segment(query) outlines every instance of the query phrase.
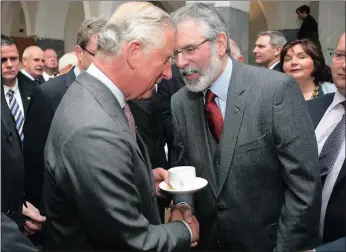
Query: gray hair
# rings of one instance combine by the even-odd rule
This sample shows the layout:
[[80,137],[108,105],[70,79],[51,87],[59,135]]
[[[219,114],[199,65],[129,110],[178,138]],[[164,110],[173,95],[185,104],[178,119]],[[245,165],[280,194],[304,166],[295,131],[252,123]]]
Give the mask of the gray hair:
[[99,18],[90,18],[83,21],[85,22],[82,23],[77,35],[77,45],[84,49],[86,48],[92,36],[97,35],[106,24],[106,20]]
[[161,9],[148,2],[128,2],[118,7],[117,9],[104,28],[99,34],[97,41],[97,47],[99,51],[111,53],[117,55],[119,54],[121,47],[124,43],[136,40],[140,41],[142,43],[144,51],[148,51],[149,48],[163,48],[166,43],[166,38],[163,34],[165,33],[165,27],[170,27],[175,31],[175,26],[171,19],[170,15]]
[[266,31],[264,32],[260,32],[257,36],[257,38],[261,36],[269,36],[270,40],[270,43],[273,48],[278,47],[278,46],[283,47],[287,42],[286,38],[285,38],[284,34],[278,31]]
[[230,55],[229,43],[229,39],[228,28],[227,24],[223,18],[218,12],[214,6],[201,3],[192,3],[194,4],[187,5],[180,8],[171,14],[173,20],[177,25],[183,21],[188,19],[192,19],[192,20],[201,24],[203,28],[203,36],[210,39],[215,38],[218,34],[222,32],[226,33],[227,38],[227,42],[226,53]]

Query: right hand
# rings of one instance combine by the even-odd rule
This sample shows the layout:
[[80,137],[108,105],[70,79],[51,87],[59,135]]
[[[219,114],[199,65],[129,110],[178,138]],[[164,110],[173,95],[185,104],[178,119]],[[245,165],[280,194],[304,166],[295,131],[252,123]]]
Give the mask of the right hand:
[[180,205],[174,206],[171,208],[171,212],[170,221],[184,220],[189,226],[192,232],[192,240],[191,247],[193,247],[197,246],[199,238],[199,223],[196,218],[196,217],[192,215],[191,208],[186,204],[182,204]]

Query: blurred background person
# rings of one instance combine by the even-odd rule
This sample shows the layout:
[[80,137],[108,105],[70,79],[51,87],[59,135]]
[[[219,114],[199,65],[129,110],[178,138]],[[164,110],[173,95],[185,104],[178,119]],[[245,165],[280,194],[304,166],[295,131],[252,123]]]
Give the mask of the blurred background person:
[[309,39],[319,47],[321,47],[321,45],[319,41],[318,29],[318,25],[316,21],[313,16],[310,15],[310,7],[306,5],[302,5],[296,9],[296,13],[299,19],[303,21],[298,33],[297,38],[300,39]]
[[65,54],[59,59],[58,70],[58,75],[62,75],[65,74],[70,71],[73,67],[77,65],[78,61],[77,57],[75,52],[70,52]]
[[34,81],[38,84],[41,84],[45,82],[44,78],[42,76],[43,72],[44,60],[44,53],[40,47],[36,46],[28,46],[24,51],[22,57],[22,65],[23,67],[21,71],[25,76]]
[[44,51],[44,64],[43,68],[44,70],[42,75],[45,81],[47,81],[50,79],[55,77],[58,65],[57,54],[54,49],[50,48],[49,48]]
[[256,59],[256,63],[261,66],[278,71],[282,71],[279,64],[280,60],[280,55],[282,48],[287,42],[285,36],[281,32],[275,31],[267,31],[258,33],[257,39],[255,43],[255,47],[253,51]]
[[334,93],[336,89],[335,85],[327,81],[331,80],[330,69],[326,66],[323,54],[320,48],[311,41],[307,39],[303,39],[301,40],[295,40],[288,43],[284,46],[281,52],[280,59],[284,73],[291,75],[292,77],[296,79],[303,93],[305,100],[309,100],[323,95],[329,93]]

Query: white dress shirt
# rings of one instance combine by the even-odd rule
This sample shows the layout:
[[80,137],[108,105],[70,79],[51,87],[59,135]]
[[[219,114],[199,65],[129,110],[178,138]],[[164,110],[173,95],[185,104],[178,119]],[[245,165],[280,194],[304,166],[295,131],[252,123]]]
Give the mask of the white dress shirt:
[[277,62],[268,67],[268,69],[273,69],[276,65],[280,63],[280,61],[277,61]]
[[19,108],[22,113],[24,119],[24,109],[21,96],[19,89],[18,83],[18,79],[16,79],[15,85],[11,88],[6,85],[3,85],[4,89],[5,98],[7,103],[10,109],[9,100],[9,98],[7,94],[10,89],[14,91],[14,97],[19,105]]
[[42,75],[45,81],[49,81],[48,80],[55,77],[54,73],[53,75],[50,75],[45,72],[44,71]]
[[[336,126],[341,120],[345,112],[344,106],[339,103],[345,101],[345,97],[337,90],[334,97],[333,101],[330,105],[316,128],[315,132],[317,140],[318,149],[319,156],[325,143],[327,139],[332,132]],[[327,206],[336,181],[345,159],[345,139],[344,139],[338,156],[336,160],[334,165],[331,170],[328,174],[326,178],[322,193],[322,202],[320,224],[320,236],[322,239],[323,235],[324,223]]]
[[22,69],[21,72],[29,78],[34,81],[35,81],[35,78],[24,69]]
[[106,85],[117,99],[122,109],[125,105],[125,99],[123,94],[117,86],[100,70],[92,63],[88,68],[87,71],[88,73],[96,78]]

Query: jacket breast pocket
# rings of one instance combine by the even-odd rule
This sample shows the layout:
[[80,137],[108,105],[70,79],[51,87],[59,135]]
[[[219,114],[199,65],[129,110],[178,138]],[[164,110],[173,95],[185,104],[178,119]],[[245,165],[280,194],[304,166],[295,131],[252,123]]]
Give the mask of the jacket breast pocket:
[[265,134],[260,137],[254,140],[240,145],[235,148],[235,150],[234,155],[235,155],[248,152],[262,147],[266,145],[266,138],[267,134]]

